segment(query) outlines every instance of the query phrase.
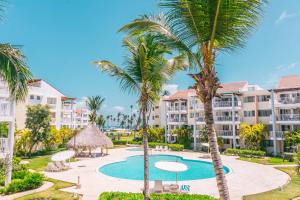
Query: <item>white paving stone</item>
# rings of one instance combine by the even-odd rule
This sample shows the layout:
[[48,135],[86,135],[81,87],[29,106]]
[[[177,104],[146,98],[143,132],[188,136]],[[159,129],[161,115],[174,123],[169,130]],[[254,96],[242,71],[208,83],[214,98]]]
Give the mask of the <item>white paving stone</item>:
[[[137,192],[141,192],[141,188],[143,187],[143,181],[129,180],[114,178],[97,172],[98,168],[106,164],[118,161],[124,160],[129,156],[138,155],[142,155],[143,151],[129,151],[124,148],[110,150],[109,155],[104,157],[83,159],[77,162],[71,163],[72,169],[64,172],[44,173],[49,177],[65,181],[76,183],[77,181],[77,177],[80,176],[82,188],[79,190],[72,188],[66,188],[65,191],[82,193],[85,199],[92,200],[96,200],[101,192],[110,191]],[[229,187],[231,199],[236,200],[240,200],[244,194],[246,195],[258,193],[274,189],[286,184],[289,179],[287,174],[275,169],[271,166],[264,165],[237,160],[233,157],[229,156],[222,156],[223,164],[230,168],[231,172],[226,175]],[[200,194],[205,194],[218,197],[218,192],[215,178],[206,179],[189,181],[179,181],[179,184],[187,184],[191,186],[191,193]],[[158,152],[152,151],[152,154],[163,154],[178,155],[187,159],[208,160],[199,158],[200,153],[186,152]],[[149,184],[152,186],[153,182]]]

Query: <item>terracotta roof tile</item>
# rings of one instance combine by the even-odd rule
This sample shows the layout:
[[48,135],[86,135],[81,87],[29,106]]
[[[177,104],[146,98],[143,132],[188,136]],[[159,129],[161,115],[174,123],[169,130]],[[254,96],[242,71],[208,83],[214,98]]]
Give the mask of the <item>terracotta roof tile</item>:
[[276,89],[287,89],[300,88],[300,75],[291,75],[289,76],[285,76],[281,77],[278,83],[278,85]]
[[224,83],[221,84],[222,88],[221,87],[218,91],[218,93],[222,93],[235,92],[239,91],[248,84],[246,81],[242,81],[238,82]]

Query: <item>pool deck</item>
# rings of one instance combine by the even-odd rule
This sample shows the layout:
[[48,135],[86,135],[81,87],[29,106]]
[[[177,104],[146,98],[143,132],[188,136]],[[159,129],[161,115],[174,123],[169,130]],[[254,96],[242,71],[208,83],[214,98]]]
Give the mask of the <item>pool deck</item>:
[[[104,157],[83,159],[77,162],[71,163],[72,169],[62,172],[45,172],[46,176],[56,179],[76,183],[78,175],[80,177],[81,189],[69,188],[64,189],[64,191],[72,192],[77,192],[83,195],[83,199],[88,200],[97,200],[100,193],[107,191],[136,192],[141,192],[141,188],[143,188],[143,181],[120,179],[108,176],[98,172],[98,168],[106,164],[119,161],[124,160],[129,156],[138,155],[142,155],[143,151],[129,151],[124,148],[110,150],[108,155]],[[264,165],[237,160],[232,156],[222,156],[223,164],[230,168],[231,171],[226,175],[231,197],[232,200],[240,200],[245,195],[253,194],[275,189],[287,183],[290,177],[285,173],[278,170],[271,166]],[[218,192],[215,178],[206,179],[187,181],[179,181],[180,184],[190,185],[190,193],[199,194],[205,194],[218,197]],[[194,159],[198,160],[211,161],[210,159],[201,159],[201,153],[187,152],[174,152],[170,151],[164,152],[157,152],[152,150],[150,154],[164,154],[181,156],[186,159]],[[151,182],[149,186],[153,186],[153,182]],[[167,184],[171,182],[163,182]]]

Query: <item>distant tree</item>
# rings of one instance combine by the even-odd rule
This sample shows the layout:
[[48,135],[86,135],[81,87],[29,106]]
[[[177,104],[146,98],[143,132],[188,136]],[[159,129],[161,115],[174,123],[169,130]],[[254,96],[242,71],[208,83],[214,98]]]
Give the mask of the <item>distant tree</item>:
[[262,148],[262,142],[265,136],[266,130],[266,128],[264,124],[258,123],[260,124],[250,125],[246,123],[242,123],[241,125],[240,123],[240,133],[239,133],[242,145],[244,145],[246,149],[253,150],[261,150]]
[[92,123],[96,123],[97,113],[100,109],[105,99],[100,96],[91,96],[93,97],[88,97],[87,102],[88,107],[91,112],[89,115],[89,122]]
[[105,119],[103,115],[99,115],[101,116],[97,117],[96,122],[96,124],[101,131],[103,128],[104,128],[106,120],[105,122]]
[[171,132],[171,134],[176,135],[177,135],[177,143],[184,145],[185,148],[189,148],[191,143],[192,129],[190,127],[186,126],[182,126],[182,127],[175,129],[174,128]]
[[49,106],[35,105],[33,106],[29,106],[27,107],[26,116],[25,126],[30,132],[30,142],[28,154],[30,158],[34,146],[41,142],[42,142],[48,139],[50,130],[50,124],[51,120]]
[[290,149],[295,150],[300,144],[300,129],[297,129],[293,131],[289,131],[284,134],[285,142],[285,146]]

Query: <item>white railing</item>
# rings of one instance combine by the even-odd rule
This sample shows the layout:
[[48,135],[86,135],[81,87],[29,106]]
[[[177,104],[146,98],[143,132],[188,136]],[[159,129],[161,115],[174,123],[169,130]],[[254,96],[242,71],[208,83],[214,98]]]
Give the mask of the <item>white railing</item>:
[[281,114],[276,117],[277,119],[277,121],[300,121],[300,114]]
[[186,111],[187,110],[187,106],[169,106],[168,109],[168,111]]
[[187,122],[187,118],[181,118],[179,121],[179,118],[171,118],[170,117],[169,122]]
[[[276,138],[282,139],[283,137],[284,139],[284,135],[286,131],[275,131]],[[269,137],[273,137],[273,133],[271,130],[268,134]]]
[[72,122],[71,118],[62,118],[62,123],[71,123]]
[[300,97],[298,96],[296,97],[283,97],[278,99],[278,102],[284,104],[295,104],[300,103]]
[[233,131],[231,130],[216,130],[217,135],[220,136],[233,136]]
[[0,101],[0,116],[4,117],[5,116],[10,116],[10,103],[6,102]]
[[[230,116],[214,116],[214,120],[217,121],[232,121],[232,117]],[[239,121],[239,117],[235,117],[235,121]]]
[[8,139],[6,138],[0,138],[0,153],[3,153],[8,152]]
[[[215,101],[214,103],[213,101],[213,106],[216,107],[232,107],[232,101]],[[234,104],[235,107],[238,106],[238,102],[235,101]]]
[[196,117],[196,122],[204,122],[204,118],[205,120],[204,116],[202,117],[203,116],[199,117]]

